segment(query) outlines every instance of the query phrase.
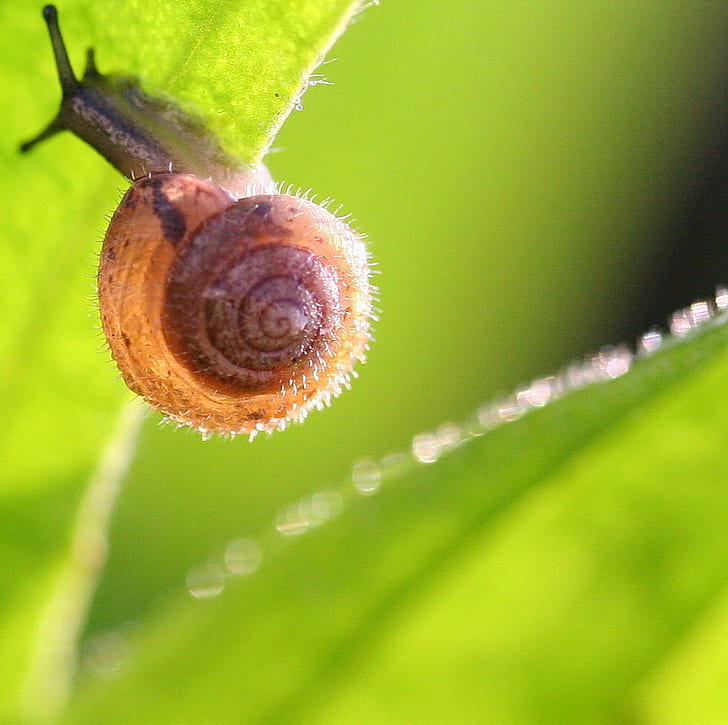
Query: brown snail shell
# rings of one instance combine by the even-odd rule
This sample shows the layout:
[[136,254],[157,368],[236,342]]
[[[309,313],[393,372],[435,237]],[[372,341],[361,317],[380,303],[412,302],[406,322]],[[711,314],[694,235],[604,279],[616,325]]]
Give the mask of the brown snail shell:
[[363,358],[369,336],[370,298],[366,252],[359,236],[327,210],[307,200],[287,195],[257,195],[236,200],[211,182],[186,174],[161,174],[137,180],[124,197],[109,226],[101,256],[98,281],[102,324],[114,357],[128,386],[172,419],[203,431],[244,434],[281,429],[290,421],[301,421],[312,408],[324,406],[346,381],[355,361]]

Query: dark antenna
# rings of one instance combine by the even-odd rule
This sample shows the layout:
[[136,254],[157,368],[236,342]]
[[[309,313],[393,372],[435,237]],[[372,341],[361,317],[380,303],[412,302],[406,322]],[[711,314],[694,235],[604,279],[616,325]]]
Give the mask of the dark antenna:
[[42,13],[48,27],[58,72],[60,82],[64,96],[74,91],[79,84],[72,69],[65,44],[59,28],[57,10],[54,5],[48,5],[43,8]]
[[[63,96],[63,100],[70,97],[78,90],[79,83],[72,69],[65,44],[59,28],[57,8],[53,5],[48,5],[43,8],[42,14],[47,25],[50,36]],[[36,137],[20,145],[20,152],[26,152],[40,142],[67,128],[67,124],[61,119],[62,112],[59,112],[55,119]]]

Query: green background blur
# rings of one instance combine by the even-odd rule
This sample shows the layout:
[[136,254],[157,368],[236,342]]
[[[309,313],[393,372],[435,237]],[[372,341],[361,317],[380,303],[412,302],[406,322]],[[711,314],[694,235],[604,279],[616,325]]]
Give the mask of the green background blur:
[[[619,2],[430,2],[386,2],[366,10],[338,43],[321,73],[335,84],[312,87],[282,130],[267,161],[276,178],[336,199],[369,237],[378,272],[381,313],[369,357],[353,386],[332,407],[284,433],[254,442],[207,440],[149,417],[113,523],[110,558],[88,624],[88,635],[141,620],[184,590],[187,571],[234,538],[267,530],[281,505],[346,479],[355,459],[408,449],[413,434],[468,415],[480,403],[559,368],[604,344],[629,341],[652,325],[662,325],[671,310],[712,293],[717,283],[728,282],[726,192],[728,137],[728,3],[626,0]],[[7,76],[0,83],[18,101],[7,113],[4,158],[28,183],[52,155],[58,164],[46,173],[66,182],[61,169],[69,164],[75,172],[64,192],[72,197],[90,174],[98,185],[98,215],[83,221],[90,230],[81,272],[90,281],[104,218],[115,206],[121,181],[74,138],[57,139],[30,158],[15,159],[15,144],[43,124],[33,100]],[[113,399],[120,385],[102,347],[91,305],[76,321],[98,350],[94,382]],[[37,7],[31,4],[0,8],[29,38],[38,32]],[[49,88],[48,109],[56,104],[56,86]],[[29,209],[44,203],[30,195]],[[5,46],[0,59],[18,52]],[[63,424],[74,426],[73,412]]]

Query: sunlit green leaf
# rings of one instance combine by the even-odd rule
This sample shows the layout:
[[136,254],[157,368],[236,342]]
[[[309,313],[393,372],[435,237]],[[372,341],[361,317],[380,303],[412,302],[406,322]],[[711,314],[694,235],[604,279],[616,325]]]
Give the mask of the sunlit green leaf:
[[[308,723],[434,721],[523,723],[549,722],[556,712],[561,723],[610,722],[665,709],[657,697],[686,697],[661,689],[661,670],[676,649],[688,645],[704,615],[722,604],[728,568],[728,464],[725,453],[728,407],[721,391],[728,387],[728,328],[723,324],[640,362],[625,377],[578,391],[471,441],[432,466],[391,480],[375,495],[347,501],[342,515],[285,546],[263,533],[261,569],[245,581],[228,576],[227,589],[211,602],[181,596],[131,638],[131,658],[114,682],[92,685],[70,722],[129,722],[137,709],[133,695],[154,681],[146,703],[156,722],[247,722]],[[690,675],[712,697],[709,711],[728,712],[724,665],[716,664]],[[702,713],[704,706],[693,698],[690,705]],[[705,626],[721,628],[724,617]]]

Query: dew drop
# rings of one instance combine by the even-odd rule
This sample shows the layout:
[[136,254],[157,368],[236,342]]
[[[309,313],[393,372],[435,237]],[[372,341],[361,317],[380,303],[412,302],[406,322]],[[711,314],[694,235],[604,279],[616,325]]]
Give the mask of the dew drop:
[[710,304],[706,301],[700,301],[692,304],[689,309],[691,320],[694,327],[696,327],[710,320],[712,316],[712,310]]
[[279,511],[275,519],[275,527],[280,534],[286,536],[293,536],[305,533],[311,527],[310,513],[305,506],[298,504],[292,504]]
[[224,558],[226,568],[233,574],[242,576],[251,574],[257,570],[260,565],[262,556],[261,550],[257,542],[251,539],[237,539],[229,543],[225,549]]
[[719,287],[716,291],[715,300],[715,305],[717,310],[722,311],[728,309],[728,288],[723,287]]
[[487,403],[480,406],[476,412],[475,417],[471,425],[471,435],[482,435],[496,428],[502,422],[499,416],[497,407],[491,403]]
[[638,354],[644,356],[656,351],[663,345],[663,334],[658,330],[654,328],[643,334],[640,339],[638,345]]
[[446,422],[438,426],[436,433],[437,442],[441,452],[441,454],[457,447],[463,442],[464,438],[461,427],[451,422]]
[[535,408],[544,407],[554,396],[554,387],[555,379],[550,377],[534,381],[528,388],[521,391],[517,394],[517,401],[520,406],[525,406],[529,408]]
[[100,677],[110,677],[117,673],[125,662],[129,659],[129,645],[127,639],[121,632],[112,631],[99,634],[91,638],[83,645],[82,658],[83,665]]
[[428,433],[421,433],[414,436],[412,443],[412,454],[418,462],[427,464],[436,462],[440,455],[440,449],[437,438],[434,434]]
[[516,420],[522,416],[525,412],[524,407],[518,403],[517,399],[515,397],[505,401],[498,405],[497,414],[501,422],[511,422]]
[[203,566],[190,570],[187,576],[186,581],[188,591],[194,598],[201,599],[213,598],[219,595],[224,591],[225,585],[225,574],[224,569],[219,564],[209,563]]
[[310,500],[310,509],[312,517],[318,524],[322,523],[333,518],[339,514],[343,507],[343,500],[341,494],[336,491],[322,491],[313,494]]
[[692,326],[690,317],[685,310],[678,310],[671,317],[669,325],[671,334],[675,337],[684,337],[692,330]]
[[624,346],[618,346],[616,347],[606,347],[601,350],[596,359],[596,368],[595,372],[599,378],[614,379],[628,372],[632,364],[633,357],[630,351]]
[[353,464],[352,469],[352,481],[357,491],[363,495],[371,495],[377,492],[381,486],[382,474],[378,465],[370,459],[360,459]]

